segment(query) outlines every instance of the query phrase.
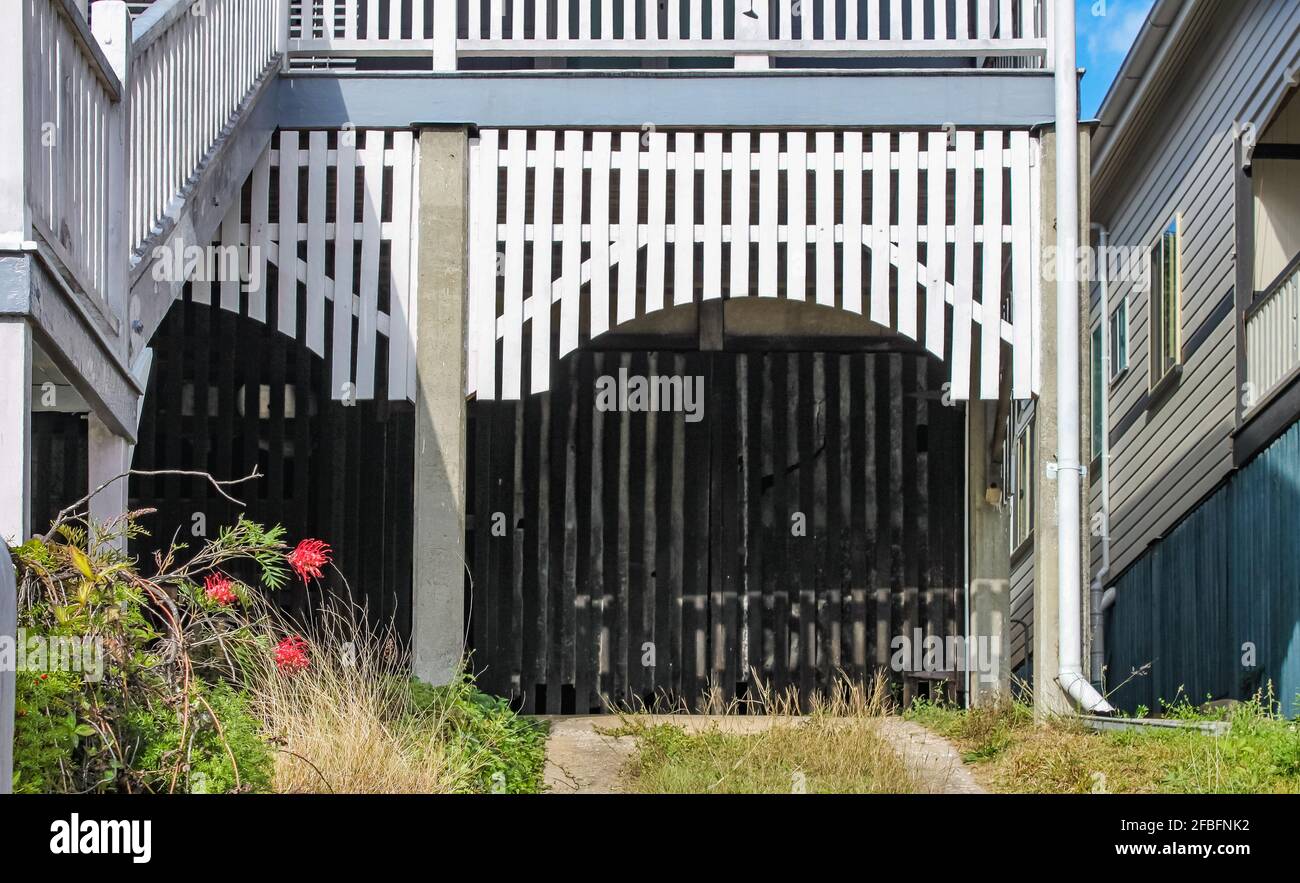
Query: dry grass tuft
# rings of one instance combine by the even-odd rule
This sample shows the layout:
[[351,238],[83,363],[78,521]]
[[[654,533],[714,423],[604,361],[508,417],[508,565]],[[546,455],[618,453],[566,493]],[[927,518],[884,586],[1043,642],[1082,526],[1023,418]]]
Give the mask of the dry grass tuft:
[[[390,629],[375,631],[367,627],[361,611],[336,605],[317,612],[310,630],[296,629],[310,640],[310,666],[288,675],[278,670],[269,653],[254,654],[246,664],[246,680],[277,754],[272,788],[280,793],[448,793],[484,790],[484,773],[498,762],[498,746],[489,738],[467,738],[467,730],[483,718],[466,705],[475,694],[468,682],[437,690],[411,681],[408,655]],[[283,631],[283,624],[261,638],[271,644]]]

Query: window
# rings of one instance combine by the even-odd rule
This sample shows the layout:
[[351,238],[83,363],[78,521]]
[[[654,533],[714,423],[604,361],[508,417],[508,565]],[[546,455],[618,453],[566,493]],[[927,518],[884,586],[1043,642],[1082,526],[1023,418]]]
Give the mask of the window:
[[1150,331],[1150,386],[1155,389],[1181,361],[1181,219],[1176,215],[1164,229],[1151,252]]
[[1110,317],[1110,366],[1109,377],[1112,382],[1124,374],[1128,368],[1128,339],[1129,335],[1128,300],[1127,296],[1120,300],[1118,305]]
[[1104,410],[1106,406],[1105,386],[1105,374],[1103,362],[1103,327],[1100,322],[1093,328],[1091,348],[1091,367],[1092,371],[1091,382],[1091,457],[1094,461],[1101,456],[1104,421]]
[[1011,550],[1014,555],[1032,536],[1034,523],[1034,461],[1035,429],[1032,406],[1017,404],[1012,417],[1013,435],[1011,441],[1011,449],[1008,486],[1011,504]]

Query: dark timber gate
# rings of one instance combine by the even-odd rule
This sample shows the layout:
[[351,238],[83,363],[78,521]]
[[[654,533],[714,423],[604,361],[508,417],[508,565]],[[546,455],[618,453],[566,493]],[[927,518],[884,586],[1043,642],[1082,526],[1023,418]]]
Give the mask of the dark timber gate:
[[[517,698],[528,712],[583,713],[623,703],[685,700],[695,707],[709,687],[724,700],[750,692],[755,677],[779,689],[796,688],[804,698],[843,675],[862,680],[888,665],[895,635],[961,635],[960,587],[963,582],[964,419],[961,407],[944,407],[942,365],[912,354],[578,352],[555,367],[550,391],[518,402],[477,402],[471,405],[471,663],[484,689]],[[628,376],[683,375],[704,377],[703,420],[690,423],[678,412],[609,411],[596,408],[596,378],[618,376],[621,368]]]

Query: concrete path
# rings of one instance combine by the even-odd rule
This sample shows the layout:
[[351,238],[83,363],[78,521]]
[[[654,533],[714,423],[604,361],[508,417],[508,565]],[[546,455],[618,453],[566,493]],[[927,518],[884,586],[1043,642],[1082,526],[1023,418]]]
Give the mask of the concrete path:
[[[635,750],[635,738],[631,736],[611,736],[599,731],[617,730],[620,721],[615,715],[601,716],[545,716],[551,725],[547,742],[544,781],[548,794],[598,794],[620,793],[628,790],[622,775]],[[888,740],[915,774],[924,793],[984,793],[961,760],[960,753],[947,741],[914,723],[895,717],[879,720],[881,735]],[[760,716],[672,715],[638,715],[636,720],[651,725],[669,723],[695,733],[715,724],[724,731],[745,733],[760,732],[777,723],[799,723],[799,718]]]

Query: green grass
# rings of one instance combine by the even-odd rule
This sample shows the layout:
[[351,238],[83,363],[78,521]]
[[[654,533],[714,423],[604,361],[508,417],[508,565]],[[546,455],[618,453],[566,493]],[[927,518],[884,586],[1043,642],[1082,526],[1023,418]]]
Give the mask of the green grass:
[[1230,725],[1227,734],[1216,736],[1197,729],[1142,729],[1096,732],[1069,718],[1036,724],[1028,706],[1011,704],[967,711],[919,702],[905,716],[954,741],[985,786],[997,791],[1028,793],[1300,793],[1300,724],[1280,718],[1270,711],[1271,703],[1258,699],[1203,713],[1184,701],[1166,705],[1164,717],[1187,721],[1223,720]]
[[800,724],[781,722],[760,733],[725,732],[716,723],[695,734],[670,724],[625,726],[622,732],[635,736],[638,747],[632,761],[630,780],[634,790],[642,793],[705,794],[874,793],[905,793],[914,790],[914,783],[898,756],[877,736],[869,721],[815,716]]

